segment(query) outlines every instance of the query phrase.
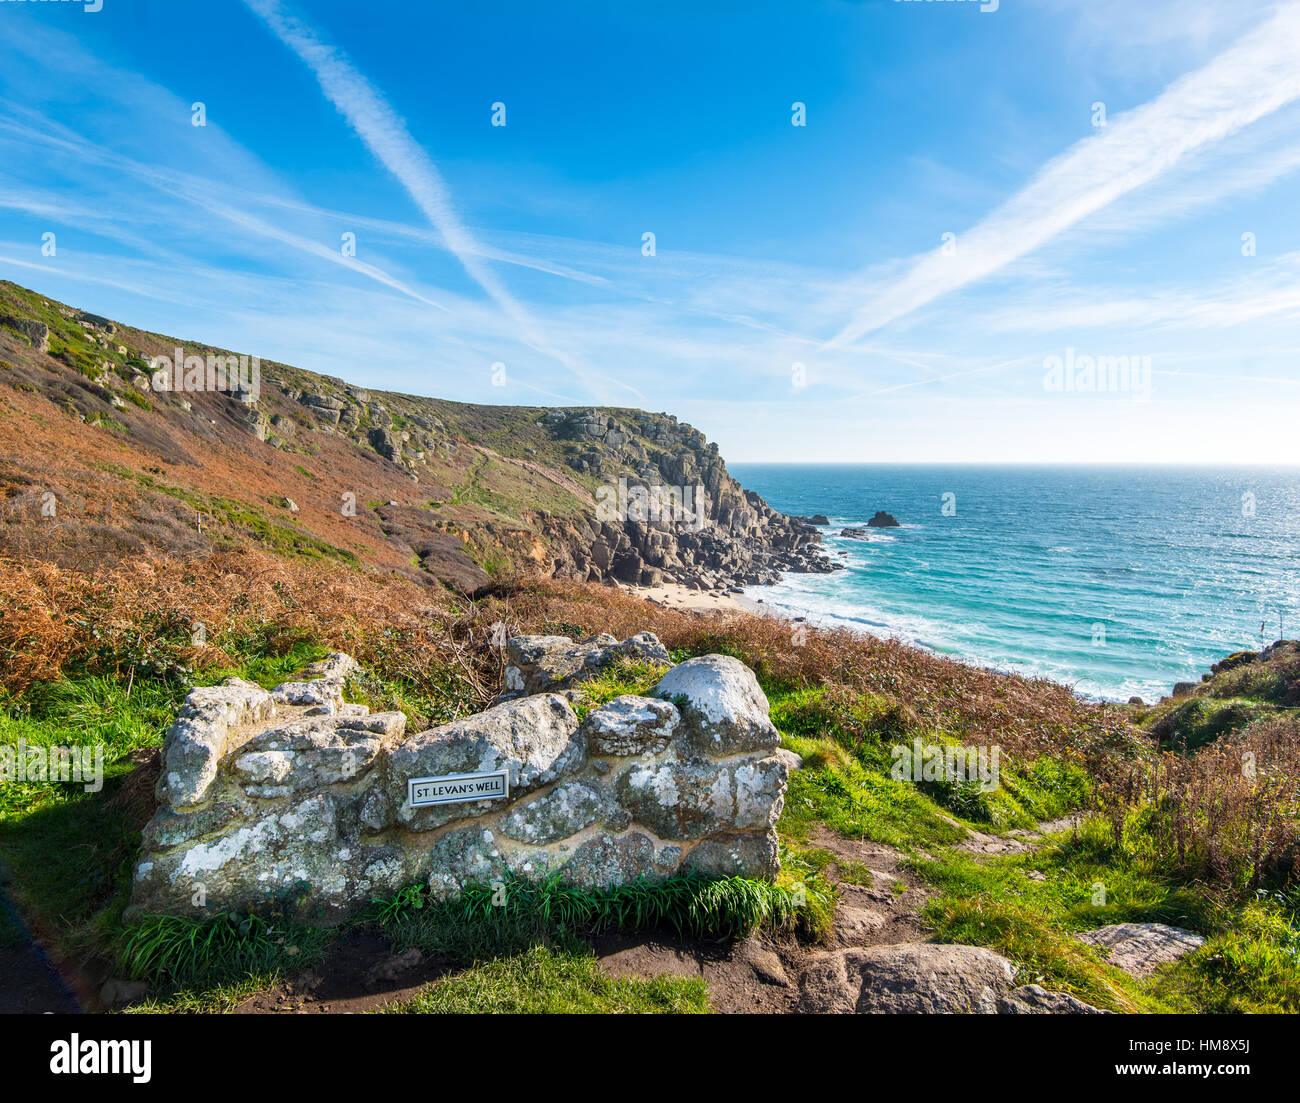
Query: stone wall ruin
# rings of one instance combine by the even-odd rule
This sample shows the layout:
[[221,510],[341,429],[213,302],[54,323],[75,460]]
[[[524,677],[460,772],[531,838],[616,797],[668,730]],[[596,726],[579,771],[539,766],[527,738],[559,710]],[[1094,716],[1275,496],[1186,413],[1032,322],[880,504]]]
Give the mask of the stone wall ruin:
[[[606,635],[578,643],[563,637],[518,637],[509,641],[506,694],[486,711],[408,737],[402,713],[377,713],[343,700],[344,681],[357,665],[340,652],[307,669],[305,679],[266,690],[238,679],[190,692],[163,744],[158,810],[145,829],[127,918],[156,913],[201,915],[292,899],[309,915],[338,919],[413,883],[427,883],[435,899],[454,896],[465,886],[513,875],[534,880],[552,875],[581,886],[605,886],[687,872],[772,879],[778,868],[775,823],[782,810],[787,773],[764,695],[752,672],[735,658],[712,654],[671,667],[648,696],[626,695],[586,712],[577,685],[624,655],[669,666],[667,651],[647,632],[621,643]],[[509,780],[505,798],[413,806],[409,779],[487,775],[503,771]]]

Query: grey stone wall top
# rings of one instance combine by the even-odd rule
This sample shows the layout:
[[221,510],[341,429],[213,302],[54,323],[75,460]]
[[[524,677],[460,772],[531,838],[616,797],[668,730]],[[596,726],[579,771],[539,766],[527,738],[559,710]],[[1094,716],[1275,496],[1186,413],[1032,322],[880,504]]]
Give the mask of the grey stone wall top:
[[605,633],[576,643],[566,637],[550,636],[517,636],[506,641],[507,665],[505,676],[504,696],[512,696],[568,688],[594,676],[622,657],[669,666],[671,658],[661,642],[650,632],[635,635],[622,642]]
[[702,753],[721,755],[761,749],[772,750],[779,744],[779,735],[769,717],[769,703],[752,671],[736,658],[720,655],[710,655],[689,660],[671,669],[652,691],[655,696],[673,700],[682,699],[681,708],[689,723],[695,744]]

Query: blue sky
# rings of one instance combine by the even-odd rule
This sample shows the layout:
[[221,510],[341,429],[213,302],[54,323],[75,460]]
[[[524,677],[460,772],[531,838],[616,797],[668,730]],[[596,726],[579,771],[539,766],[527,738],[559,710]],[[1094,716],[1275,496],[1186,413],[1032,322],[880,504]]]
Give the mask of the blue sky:
[[[299,365],[371,386],[478,402],[627,405],[669,411],[705,430],[731,461],[1293,462],[1300,397],[1300,196],[1300,0],[1089,0],[735,2],[404,4],[255,0],[183,5],[156,0],[48,3],[0,0],[0,274],[48,294],[146,328]],[[1047,365],[1075,356],[1150,358],[1150,384],[1097,392],[1048,390]],[[792,126],[794,103],[806,104],[806,126]],[[343,255],[343,234],[356,234],[356,257]],[[505,126],[492,126],[493,104],[505,103]]]

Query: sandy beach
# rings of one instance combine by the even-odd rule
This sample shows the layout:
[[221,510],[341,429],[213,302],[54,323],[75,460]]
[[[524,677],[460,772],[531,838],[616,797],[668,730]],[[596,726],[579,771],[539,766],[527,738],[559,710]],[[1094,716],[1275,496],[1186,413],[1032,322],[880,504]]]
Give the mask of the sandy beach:
[[653,587],[631,586],[624,587],[631,593],[669,608],[708,612],[749,612],[762,614],[770,612],[765,605],[740,594],[694,590],[680,583],[665,583]]

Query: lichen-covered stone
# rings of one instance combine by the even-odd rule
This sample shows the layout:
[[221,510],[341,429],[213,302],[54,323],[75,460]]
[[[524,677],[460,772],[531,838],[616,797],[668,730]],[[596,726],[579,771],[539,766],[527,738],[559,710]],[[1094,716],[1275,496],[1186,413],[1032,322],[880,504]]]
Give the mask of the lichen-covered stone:
[[309,679],[320,679],[341,681],[352,675],[359,668],[354,658],[342,652],[332,652],[323,659],[308,665],[303,672]]
[[506,641],[508,664],[505,675],[506,694],[534,694],[553,689],[567,688],[595,675],[621,657],[667,665],[671,662],[669,654],[657,637],[647,631],[620,642],[611,636],[603,634],[576,643],[566,637],[550,636],[518,636]]
[[581,782],[566,782],[558,785],[546,793],[514,806],[500,822],[499,831],[506,838],[530,844],[546,844],[570,837],[599,820],[608,811],[609,799],[602,791]]
[[240,755],[232,765],[247,793],[263,798],[283,796],[299,791],[353,780],[372,763],[379,751],[380,745],[377,739],[370,738],[349,743],[321,746],[313,750],[290,751],[262,751]]
[[282,897],[306,897],[316,905],[343,910],[372,895],[395,891],[409,881],[411,871],[398,855],[384,852],[393,861],[386,865],[356,849],[340,832],[333,802],[326,794],[315,794],[296,804],[287,805],[220,835],[162,853],[151,853],[136,869],[132,911],[208,914],[213,910],[256,905]]
[[782,761],[773,757],[721,764],[707,759],[669,760],[631,766],[616,780],[615,791],[620,804],[629,810],[634,820],[644,824],[662,838],[697,839],[716,832],[719,824],[726,824],[735,831],[764,831],[774,825],[782,808],[787,769]]
[[322,680],[318,681],[288,682],[277,686],[272,692],[273,699],[278,703],[300,706],[329,706],[336,710],[341,706],[343,689],[341,681]]
[[619,836],[596,836],[583,843],[560,871],[562,878],[570,883],[584,887],[605,887],[626,882],[633,879],[632,871],[645,875],[665,874],[672,871],[659,869],[655,863],[655,847],[653,841],[643,833],[633,831]]
[[715,836],[701,841],[690,850],[682,863],[683,870],[689,869],[699,874],[722,877],[739,876],[758,879],[774,879],[779,869],[778,844],[774,831],[761,834],[740,834]]
[[303,719],[266,731],[244,743],[230,764],[232,775],[248,794],[265,799],[354,780],[370,768],[380,752],[383,738],[399,736],[405,725],[405,716],[399,712],[354,717],[332,717],[328,719]]
[[162,807],[142,831],[142,849],[147,850],[167,849],[212,833],[230,823],[238,816],[247,814],[247,810],[232,803],[214,803],[198,811],[187,813],[177,813]]
[[666,701],[633,695],[623,695],[589,713],[582,723],[590,754],[619,756],[656,755],[667,748],[679,726],[677,707]]
[[330,746],[345,746],[369,742],[377,744],[400,737],[405,727],[405,716],[398,712],[351,716],[334,715],[317,717],[307,710],[302,718],[271,727],[248,738],[239,749],[243,752],[271,750],[288,751],[308,751]]
[[654,696],[678,703],[692,745],[701,753],[717,756],[776,748],[780,738],[769,716],[769,703],[752,671],[736,658],[720,655],[709,655],[688,660],[669,671],[652,690]]
[[[513,699],[475,715],[407,737],[401,713],[375,713],[342,700],[344,678],[355,669],[350,658],[336,653],[307,671],[310,676],[266,691],[238,681],[192,693],[164,743],[163,758],[172,770],[159,789],[168,797],[146,828],[127,918],[155,912],[194,914],[296,898],[309,916],[345,917],[379,896],[424,881],[438,899],[454,896],[470,884],[554,876],[581,886],[605,886],[684,872],[771,878],[778,869],[774,824],[781,811],[788,764],[766,744],[774,739],[761,693],[749,672],[731,660],[697,663],[679,683],[684,710],[661,698],[625,696],[591,711],[580,725],[572,706],[581,691],[566,689]],[[556,638],[514,647],[520,660],[559,657],[545,677],[573,678],[620,654],[656,656],[663,648],[651,636],[619,642],[603,636],[577,646]],[[506,797],[412,808],[407,785],[414,778],[506,773]]]
[[772,754],[785,763],[789,774],[803,768],[803,757],[793,751],[783,748],[777,748]]
[[190,691],[165,739],[157,795],[160,802],[177,810],[194,808],[203,802],[216,775],[219,761],[227,749],[227,738],[230,731],[273,717],[275,707],[270,694],[259,686],[233,678],[219,686],[198,688]]
[[466,884],[490,884],[505,877],[508,870],[491,830],[477,824],[451,830],[439,837],[430,850],[430,872],[427,882],[433,899],[443,899],[455,896]]
[[585,761],[584,746],[577,732],[578,720],[568,702],[560,694],[544,694],[498,705],[482,713],[412,736],[390,754],[387,767],[387,796],[397,823],[412,830],[429,830],[458,819],[472,817],[502,806],[502,801],[481,801],[413,809],[408,801],[407,782],[410,778],[508,771],[511,800],[577,771]]

